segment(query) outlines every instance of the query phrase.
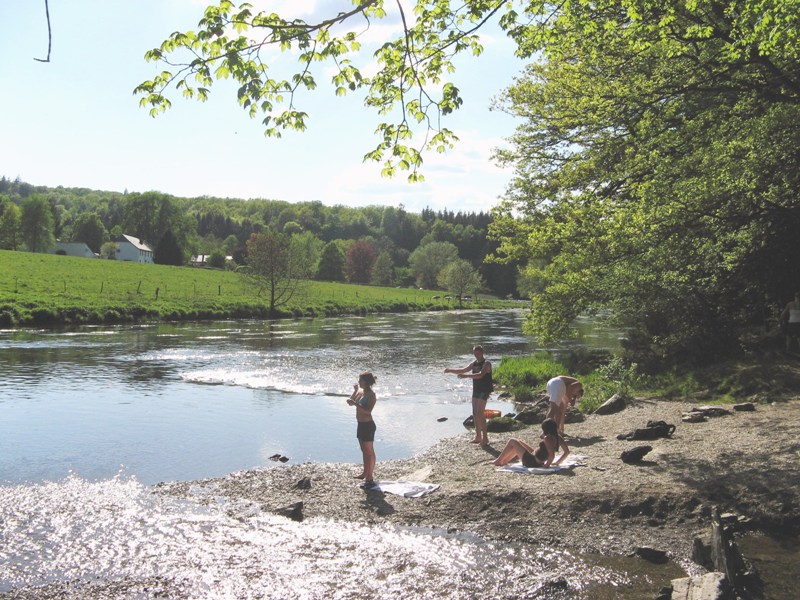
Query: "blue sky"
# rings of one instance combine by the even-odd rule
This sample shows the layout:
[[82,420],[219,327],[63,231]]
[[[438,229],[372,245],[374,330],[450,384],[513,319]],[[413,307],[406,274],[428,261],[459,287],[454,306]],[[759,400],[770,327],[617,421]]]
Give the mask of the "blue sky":
[[[29,0],[20,3],[0,2],[0,22],[6,24],[0,40],[0,175],[42,185],[138,192],[155,190],[175,195],[281,199],[292,202],[318,200],[327,205],[402,205],[414,213],[426,208],[471,211],[487,210],[496,204],[512,174],[491,164],[489,152],[513,132],[515,121],[507,115],[489,111],[490,101],[520,73],[523,64],[513,56],[513,44],[497,31],[487,31],[484,56],[465,59],[451,81],[462,90],[465,106],[443,122],[462,139],[455,149],[444,155],[427,154],[423,172],[427,181],[410,185],[402,174],[393,179],[381,178],[379,163],[362,163],[362,156],[378,143],[373,131],[380,117],[363,106],[361,95],[336,97],[324,66],[317,72],[318,90],[300,100],[300,107],[311,115],[307,132],[286,132],[282,139],[264,138],[260,118],[252,119],[237,105],[235,83],[217,82],[207,103],[188,101],[172,92],[173,108],[153,120],[131,92],[137,84],[152,77],[161,67],[143,60],[145,51],[156,46],[173,31],[195,28],[206,2],[196,0],[49,0],[54,42],[50,64],[33,60],[47,57],[47,31],[44,0]],[[330,15],[351,6],[347,0],[258,0],[254,6],[309,20],[320,14]],[[391,19],[370,29],[368,43],[391,34]],[[289,54],[276,57],[275,69],[292,60]],[[362,63],[373,63],[369,50]]]

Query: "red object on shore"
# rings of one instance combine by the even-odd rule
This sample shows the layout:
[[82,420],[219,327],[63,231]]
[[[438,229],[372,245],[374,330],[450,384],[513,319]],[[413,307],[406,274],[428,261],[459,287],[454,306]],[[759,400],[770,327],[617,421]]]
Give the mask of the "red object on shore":
[[500,417],[501,415],[502,414],[500,410],[492,409],[485,409],[484,412],[486,418],[489,419],[497,417]]

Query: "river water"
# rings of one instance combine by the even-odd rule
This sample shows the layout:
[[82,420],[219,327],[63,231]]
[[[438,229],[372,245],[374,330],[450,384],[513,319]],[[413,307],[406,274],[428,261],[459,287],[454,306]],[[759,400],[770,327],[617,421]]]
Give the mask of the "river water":
[[[466,435],[461,422],[469,413],[469,382],[442,373],[445,366],[466,366],[472,344],[483,343],[490,359],[532,353],[538,346],[521,332],[521,311],[464,311],[305,321],[238,322],[86,328],[72,331],[33,330],[0,332],[0,596],[51,584],[70,587],[69,597],[82,597],[92,585],[103,585],[102,598],[351,598],[372,597],[455,598],[652,597],[652,573],[641,574],[604,558],[576,556],[565,549],[492,544],[470,535],[406,528],[372,527],[310,519],[300,524],[263,512],[256,506],[214,502],[209,505],[155,495],[150,486],[159,481],[200,479],[249,468],[270,466],[273,453],[288,456],[291,464],[305,461],[360,462],[352,409],[344,401],[362,369],[377,375],[378,460],[411,456],[445,436]],[[616,335],[588,330],[572,343],[608,348],[616,343]],[[558,577],[570,581],[569,594],[547,586]],[[508,411],[512,407],[493,399],[488,406]]]

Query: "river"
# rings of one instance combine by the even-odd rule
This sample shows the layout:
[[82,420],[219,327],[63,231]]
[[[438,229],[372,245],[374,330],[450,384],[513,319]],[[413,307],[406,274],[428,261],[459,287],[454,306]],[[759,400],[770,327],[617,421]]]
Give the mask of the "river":
[[[465,433],[461,422],[469,415],[470,382],[442,373],[445,366],[463,367],[472,360],[471,345],[483,343],[491,360],[530,353],[538,349],[534,340],[522,334],[522,311],[463,311],[291,321],[252,321],[81,328],[69,331],[40,330],[0,331],[0,414],[0,483],[57,481],[71,474],[93,481],[127,474],[146,484],[220,476],[233,471],[271,465],[269,457],[279,453],[294,462],[360,462],[360,452],[354,437],[354,411],[344,402],[362,370],[376,374],[379,403],[375,416],[379,429],[376,441],[380,460],[411,456],[444,437]],[[616,342],[614,335],[590,330],[569,344],[602,346]],[[491,399],[488,407],[510,411],[511,405]]]

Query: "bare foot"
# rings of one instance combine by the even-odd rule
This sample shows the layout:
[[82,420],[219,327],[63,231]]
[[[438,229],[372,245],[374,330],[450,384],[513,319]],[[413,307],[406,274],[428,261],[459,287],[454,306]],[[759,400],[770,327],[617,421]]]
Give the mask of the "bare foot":
[[504,466],[504,465],[496,460],[495,460],[488,461],[488,464],[491,464],[495,466]]
[[490,443],[488,439],[484,439],[481,443],[482,446],[486,446],[490,445]]
[[474,439],[469,443],[476,444],[480,444],[481,442],[481,440],[479,439]]
[[365,479],[365,475],[363,472],[362,474],[356,475],[352,478],[359,479]]

